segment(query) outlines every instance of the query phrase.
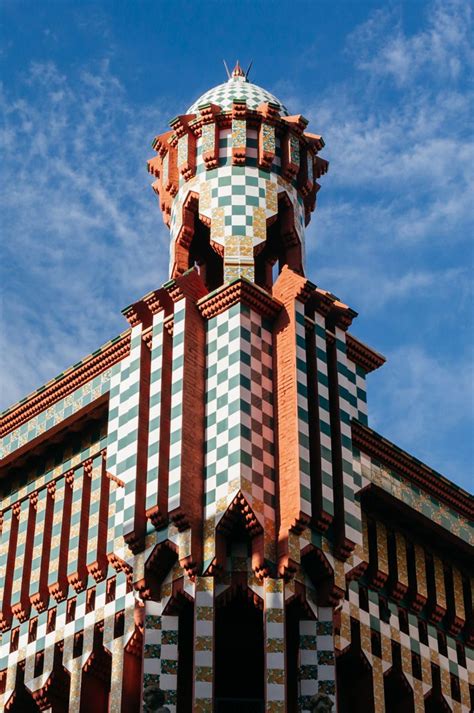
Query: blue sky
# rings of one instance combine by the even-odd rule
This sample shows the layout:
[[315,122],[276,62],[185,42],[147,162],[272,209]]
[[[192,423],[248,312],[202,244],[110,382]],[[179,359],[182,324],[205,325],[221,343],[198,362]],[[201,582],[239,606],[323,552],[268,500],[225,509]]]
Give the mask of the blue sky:
[[222,58],[245,65],[253,59],[251,79],[277,95],[293,113],[302,112],[310,121],[310,130],[324,135],[331,172],[322,179],[318,208],[307,232],[307,275],[318,285],[333,292],[360,313],[351,331],[387,356],[388,364],[368,378],[370,425],[465,488],[472,487],[474,454],[473,361],[473,198],[472,83],[468,82],[472,57],[470,4],[466,2],[252,2],[26,2],[3,0],[1,23],[1,170],[0,205],[2,244],[1,401],[5,408],[126,328],[120,309],[167,279],[168,239],[145,168],[153,136],[165,130],[169,119],[184,110],[202,91],[225,80]]

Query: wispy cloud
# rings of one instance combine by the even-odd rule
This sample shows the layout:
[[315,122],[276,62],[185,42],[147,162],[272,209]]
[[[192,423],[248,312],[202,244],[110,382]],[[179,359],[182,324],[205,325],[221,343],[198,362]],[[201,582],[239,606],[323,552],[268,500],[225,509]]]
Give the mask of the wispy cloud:
[[157,108],[132,107],[118,79],[112,75],[106,61],[93,70],[81,71],[78,76],[67,77],[51,63],[33,63],[16,97],[2,92],[1,99],[4,121],[0,136],[3,158],[0,203],[4,241],[3,335],[2,344],[3,374],[7,375],[2,386],[2,400],[6,406],[126,327],[119,308],[165,279],[167,266],[162,257],[167,251],[168,240],[159,209],[155,204],[145,166],[151,140],[165,122],[165,115]]
[[[385,371],[372,395],[369,391],[373,427],[391,438],[422,460],[448,474],[466,489],[472,489],[472,463],[474,459],[474,447],[468,409],[460,408],[460,404],[466,403],[466,395],[469,400],[468,407],[473,410],[472,385],[474,377],[473,361],[474,355],[472,349],[455,359],[442,360],[415,344],[391,351]],[[453,446],[448,450],[443,446],[448,439],[454,443],[460,435],[468,452],[460,455]]]

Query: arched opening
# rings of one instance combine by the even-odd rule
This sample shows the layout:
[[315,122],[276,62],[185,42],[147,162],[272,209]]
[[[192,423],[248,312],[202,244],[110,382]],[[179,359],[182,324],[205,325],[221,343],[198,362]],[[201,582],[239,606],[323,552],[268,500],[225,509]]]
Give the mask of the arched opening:
[[351,644],[349,648],[336,658],[336,664],[338,713],[352,713],[359,710],[369,713],[374,712],[373,680],[372,669],[361,648],[360,639],[360,623],[351,619]]
[[194,218],[194,231],[189,250],[189,267],[197,266],[200,275],[209,291],[211,291],[222,285],[224,280],[223,261],[223,255],[218,253],[211,245],[210,236],[210,227],[203,223],[196,212]]
[[392,667],[388,673],[384,676],[384,686],[385,708],[386,713],[415,713],[413,691],[401,670],[397,667]]
[[174,616],[178,616],[178,654],[177,677],[177,710],[181,713],[191,713],[192,709],[192,686],[190,683],[193,679],[193,660],[194,638],[194,603],[181,591],[175,592],[166,609],[166,613]]
[[83,668],[81,688],[80,713],[90,713],[91,709],[91,701],[94,701],[94,713],[108,713],[111,682],[111,654],[102,647],[102,634],[96,626],[94,634],[94,644],[92,653]]
[[451,709],[445,700],[440,691],[431,690],[426,696],[424,705],[425,713],[451,713]]
[[40,709],[33,699],[32,695],[30,694],[22,683],[16,682],[15,689],[14,699],[11,705],[7,705],[5,709],[9,713],[39,713]]
[[278,214],[267,227],[266,241],[257,246],[255,253],[255,279],[256,283],[267,290],[271,290],[273,283],[285,264],[293,270],[303,276],[302,250],[295,224],[295,218],[293,206],[286,193],[282,192],[278,197]]
[[244,710],[248,713],[264,713],[264,653],[263,610],[255,605],[252,593],[244,587],[233,590],[233,597],[217,608],[216,614],[215,631],[215,713],[236,713]]
[[210,237],[210,221],[199,217],[199,200],[197,194],[190,193],[183,207],[182,226],[176,239],[175,250],[175,259],[172,276],[176,278],[192,267],[196,267],[209,292],[222,285],[224,280],[224,274],[223,247],[212,243]]

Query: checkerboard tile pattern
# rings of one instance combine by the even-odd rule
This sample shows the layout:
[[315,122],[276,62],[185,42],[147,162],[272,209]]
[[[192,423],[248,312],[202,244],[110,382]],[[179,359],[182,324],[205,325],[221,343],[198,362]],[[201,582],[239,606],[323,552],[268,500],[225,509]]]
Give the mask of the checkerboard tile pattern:
[[300,621],[299,628],[299,669],[300,679],[299,702],[299,710],[303,713],[311,713],[311,699],[318,693],[318,671],[317,648],[318,623],[314,620],[305,619]]
[[[285,192],[292,204],[295,217],[295,226],[300,242],[304,246],[304,204],[294,185],[279,176],[276,171],[264,171],[255,166],[232,166],[233,134],[229,128],[220,131],[220,160],[223,164],[217,169],[207,170],[198,156],[197,176],[189,181],[183,181],[172,203],[170,227],[171,239],[171,266],[174,260],[174,244],[178,237],[183,223],[183,207],[190,192],[196,193],[199,198],[199,214],[211,222],[211,238],[213,242],[224,247],[225,280],[229,281],[241,275],[253,280],[254,248],[266,240],[266,224],[268,219],[276,215],[278,211],[278,193]],[[252,152],[252,147],[248,144],[257,143],[250,128],[247,132],[247,151]],[[242,141],[242,127],[239,127],[238,140]],[[198,154],[201,143],[201,138],[198,142]]]
[[215,528],[237,493],[241,491],[265,531],[265,557],[274,563],[275,503],[272,378],[272,337],[270,325],[258,314],[242,304],[236,304],[207,323],[206,385],[207,401],[206,407],[205,506],[205,569],[215,558]]
[[231,77],[228,81],[217,86],[209,90],[199,97],[187,110],[186,114],[198,113],[200,106],[212,103],[220,106],[223,111],[231,111],[234,99],[245,100],[249,109],[256,109],[262,103],[266,102],[274,104],[283,115],[288,115],[287,109],[276,97],[266,90],[252,83],[246,81],[244,77]]
[[[379,594],[370,590],[368,612],[360,607],[359,586],[357,582],[351,582],[348,589],[348,599],[344,599],[341,617],[341,635],[336,637],[336,647],[343,650],[350,642],[350,617],[360,622],[362,650],[372,667],[374,687],[375,708],[377,712],[383,713],[385,706],[383,677],[392,667],[392,641],[401,645],[401,660],[403,673],[422,705],[420,710],[424,711],[423,697],[432,689],[431,664],[440,667],[442,693],[452,711],[469,712],[469,677],[468,668],[459,664],[455,639],[446,635],[447,655],[440,653],[436,628],[432,625],[428,625],[428,643],[423,643],[419,636],[418,618],[413,613],[408,613],[408,634],[401,630],[398,609],[394,602],[389,602],[390,617],[388,622],[380,619]],[[450,675],[454,676],[459,680],[461,695],[461,703],[452,699]],[[371,642],[371,631],[380,635],[381,645],[381,658],[372,653]],[[412,669],[412,653],[421,657],[421,679],[416,678]],[[467,658],[471,651],[466,647]]]
[[215,581],[213,577],[197,577],[195,587],[195,627],[194,678],[194,690],[193,711],[201,713],[212,713],[213,707],[213,660],[214,622],[215,612],[214,608],[215,598]]
[[102,373],[44,411],[4,437],[1,443],[1,457],[5,457],[11,453],[45,432],[94,401],[109,390],[111,370],[107,370]]
[[18,529],[15,558],[14,563],[14,569],[11,599],[11,606],[13,610],[17,609],[19,617],[26,616],[29,611],[29,601],[26,596],[28,583],[23,575],[24,569],[28,570],[28,563],[25,559],[27,549],[32,532],[36,513],[31,501],[28,497],[20,505],[18,516]]
[[159,311],[153,318],[150,375],[148,453],[146,495],[145,505],[147,512],[158,505],[158,486],[160,474],[160,438],[161,404],[163,362],[164,318],[164,311]]
[[363,484],[374,483],[410,507],[447,530],[452,532],[468,543],[474,545],[474,533],[472,528],[465,517],[451,509],[445,504],[440,502],[434,496],[424,493],[399,475],[362,452],[354,451],[354,460],[359,459]]
[[335,661],[333,621],[333,611],[331,607],[319,607],[318,612],[319,616],[317,624],[317,640],[316,644],[317,648],[318,674],[318,691],[327,695],[335,702],[336,688]]
[[298,433],[299,463],[300,477],[300,511],[311,518],[311,490],[310,467],[308,398],[306,360],[306,324],[303,304],[296,300],[294,303],[296,322],[296,365],[297,387]]
[[345,535],[357,546],[362,547],[361,511],[359,502],[356,498],[356,493],[359,489],[354,479],[351,423],[351,419],[356,416],[356,396],[355,375],[348,367],[348,361],[346,353],[345,332],[336,325],[335,330],[340,414],[341,424],[341,440],[344,498]]
[[265,578],[264,627],[266,662],[266,680],[265,684],[266,696],[266,710],[272,713],[284,712],[286,708],[286,696],[285,692],[286,682],[285,657],[285,616],[284,583],[283,579]]
[[329,396],[325,317],[315,311],[314,316],[315,328],[314,335],[315,341],[318,399],[319,430],[320,436],[322,493],[322,504],[324,511],[330,515],[334,515],[333,476]]
[[186,300],[181,299],[175,304],[174,315],[172,364],[171,403],[169,468],[168,503],[169,512],[180,506],[180,495],[182,484],[181,456],[183,445],[182,435],[183,425],[183,389],[185,322]]
[[135,484],[137,461],[138,426],[141,354],[144,347],[142,340],[142,324],[132,327],[130,353],[115,369],[111,379],[107,449],[107,470],[126,485],[124,489],[116,490],[115,538],[120,551],[116,553],[123,559],[128,555],[123,540],[123,536],[133,531],[135,510]]

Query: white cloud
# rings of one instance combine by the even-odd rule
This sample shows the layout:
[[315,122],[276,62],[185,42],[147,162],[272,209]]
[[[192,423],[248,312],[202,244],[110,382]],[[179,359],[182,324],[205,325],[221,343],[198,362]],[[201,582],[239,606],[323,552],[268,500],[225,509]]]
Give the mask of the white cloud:
[[[436,467],[467,488],[472,488],[471,473],[466,468],[469,463],[468,458],[460,458],[454,447],[448,450],[442,447],[447,439],[459,437],[459,432],[469,437],[470,413],[473,409],[472,384],[474,375],[472,350],[456,359],[443,360],[434,356],[418,345],[412,344],[388,353],[388,361],[376,390],[372,393],[369,385],[369,408],[371,426],[422,460]],[[469,450],[472,467],[473,445],[471,440]],[[469,394],[467,408],[459,408]]]
[[123,88],[105,62],[95,71],[84,71],[77,77],[66,77],[51,63],[33,64],[16,97],[3,92],[0,98],[4,120],[0,141],[3,149],[2,184],[0,191],[3,243],[3,300],[2,372],[6,377],[1,389],[4,406],[21,397],[127,327],[119,309],[166,279],[166,261],[161,257],[168,251],[168,236],[147,175],[145,162],[152,154],[151,139],[167,124],[158,99],[155,107],[131,107]]

